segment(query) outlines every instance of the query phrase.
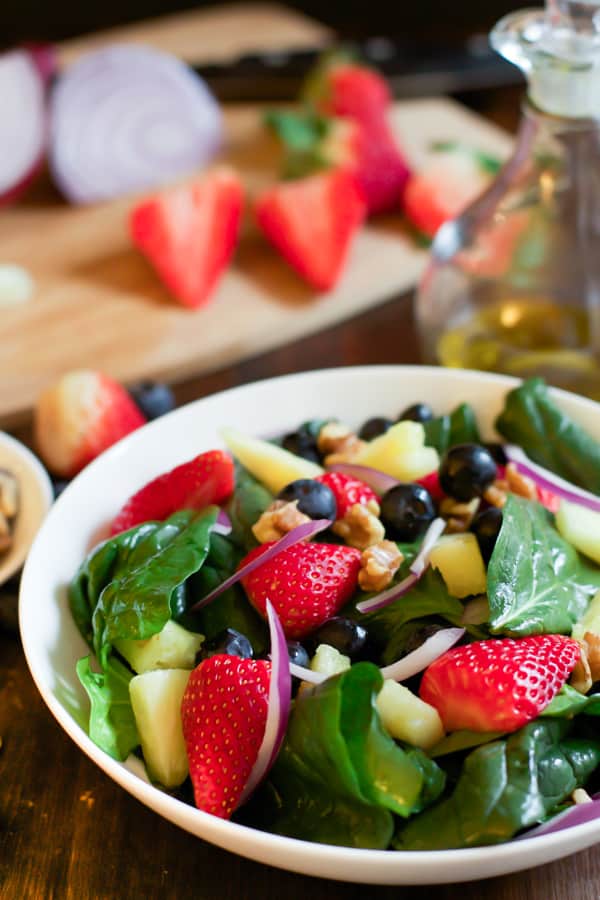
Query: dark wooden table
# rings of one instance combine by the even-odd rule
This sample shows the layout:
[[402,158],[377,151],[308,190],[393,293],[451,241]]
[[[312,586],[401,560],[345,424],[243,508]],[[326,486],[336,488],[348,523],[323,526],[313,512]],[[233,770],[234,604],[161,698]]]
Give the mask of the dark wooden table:
[[[90,762],[58,726],[43,703],[31,679],[16,634],[0,630],[0,734],[4,742],[0,751],[0,899],[5,900],[82,900],[172,898],[291,900],[349,900],[360,897],[383,899],[400,896],[412,900],[434,897],[444,900],[596,900],[600,895],[600,853],[593,849],[541,869],[483,882],[435,887],[378,888],[320,880],[284,872],[246,860],[216,848],[178,829],[133,799]],[[183,385],[176,391],[180,403],[228,387],[286,372],[351,364],[417,362],[419,357],[409,297],[403,297],[342,325],[233,368]]]

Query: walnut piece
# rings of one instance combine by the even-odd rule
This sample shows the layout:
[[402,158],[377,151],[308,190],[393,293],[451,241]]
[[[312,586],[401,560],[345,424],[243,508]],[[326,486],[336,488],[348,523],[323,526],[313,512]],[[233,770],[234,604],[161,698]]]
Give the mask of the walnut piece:
[[588,693],[594,682],[600,680],[600,636],[588,631],[586,631],[582,640],[578,642],[581,649],[581,655],[571,674],[569,683],[571,687],[584,694]]
[[369,509],[366,505],[356,503],[349,508],[343,518],[337,520],[331,529],[351,546],[363,550],[384,539],[385,529],[381,522]]
[[506,465],[505,472],[505,478],[510,492],[531,500],[537,499],[537,492],[535,483],[532,479],[520,473],[514,463],[510,462]]
[[358,577],[359,585],[363,591],[378,592],[383,590],[389,585],[400,566],[404,557],[394,542],[387,540],[381,540],[364,550],[361,557],[361,567]]
[[477,497],[468,502],[461,502],[449,497],[445,497],[440,504],[440,513],[447,521],[446,533],[462,533],[468,530],[473,519],[478,510],[481,501]]
[[331,465],[342,462],[350,462],[356,457],[366,444],[347,426],[341,423],[331,422],[321,428],[317,441],[318,449],[324,456],[325,465]]
[[503,479],[496,479],[486,490],[483,495],[483,499],[491,505],[500,508],[504,506],[506,502],[509,490],[507,481]]
[[311,519],[297,508],[298,504],[297,500],[290,502],[276,499],[262,514],[252,527],[253,534],[260,543],[265,543],[278,540],[299,525],[307,522]]
[[584,635],[583,641],[585,645],[587,660],[590,668],[590,672],[593,682],[600,680],[600,636],[587,630]]

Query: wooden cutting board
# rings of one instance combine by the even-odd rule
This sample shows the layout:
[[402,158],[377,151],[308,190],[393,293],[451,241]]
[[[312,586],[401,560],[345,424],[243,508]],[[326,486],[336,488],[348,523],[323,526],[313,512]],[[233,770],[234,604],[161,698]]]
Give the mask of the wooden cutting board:
[[[49,183],[42,181],[26,201],[0,213],[0,261],[22,264],[32,273],[37,286],[34,299],[22,307],[0,310],[0,422],[11,426],[27,416],[39,392],[62,372],[81,367],[101,369],[127,383],[147,376],[176,380],[226,365],[331,325],[414,286],[427,258],[406,232],[400,215],[382,218],[368,224],[359,234],[339,286],[328,294],[316,295],[293,273],[247,221],[236,259],[207,307],[191,312],[174,303],[144,260],[131,246],[125,229],[131,198],[78,209],[62,202]],[[509,136],[457,104],[442,98],[396,103],[391,122],[413,164],[422,165],[432,141],[457,140],[503,156],[511,149]],[[272,180],[277,168],[277,150],[261,127],[261,109],[252,106],[226,108],[227,150],[223,157],[241,170],[250,193]],[[297,21],[298,34],[312,40],[328,39],[321,27]],[[81,44],[66,47],[66,57],[81,51]],[[184,27],[185,55],[189,59],[189,34]],[[287,22],[288,33],[284,43],[293,43],[291,22]],[[246,29],[245,47],[253,46]],[[212,19],[213,51],[217,43]],[[173,51],[172,31],[166,30]]]

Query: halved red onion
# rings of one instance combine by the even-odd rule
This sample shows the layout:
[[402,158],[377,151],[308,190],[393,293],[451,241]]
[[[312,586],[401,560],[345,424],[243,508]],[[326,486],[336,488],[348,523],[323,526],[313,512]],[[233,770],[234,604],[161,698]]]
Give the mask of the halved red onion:
[[431,523],[425,533],[419,552],[413,561],[410,566],[410,572],[418,576],[421,575],[429,564],[429,558],[432,550],[445,529],[447,523],[443,518],[437,517]]
[[424,670],[460,640],[465,632],[464,628],[453,627],[437,631],[415,650],[399,660],[385,667],[380,670],[384,678],[399,681],[403,681]]
[[16,200],[37,174],[43,161],[47,139],[46,85],[36,61],[27,50],[15,50],[0,55],[0,205]]
[[372,612],[384,608],[409,591],[417,582],[428,567],[430,554],[446,525],[445,519],[437,518],[432,521],[425,533],[420,551],[411,564],[409,573],[403,580],[384,591],[356,605],[356,609],[362,613]]
[[224,581],[191,607],[190,611],[196,611],[210,603],[221,594],[254,570],[268,562],[282,552],[300,541],[307,540],[329,527],[333,522],[328,519],[310,520],[297,526],[268,548],[261,554],[240,568]]
[[291,683],[290,664],[286,640],[280,621],[270,601],[267,599],[266,608],[269,626],[271,651],[270,655],[271,667],[267,718],[263,737],[257,757],[241,796],[240,804],[244,803],[266,776],[275,761],[284,738],[288,721],[291,702]]
[[593,494],[569,482],[541,466],[531,461],[520,447],[508,444],[504,446],[504,451],[509,461],[513,463],[521,474],[530,478],[540,487],[549,491],[570,502],[581,505],[596,512],[600,512],[600,497]]
[[214,156],[222,141],[221,115],[218,104],[203,80],[179,59],[148,47],[133,45],[114,45],[85,55],[61,76],[51,96],[51,118],[50,165],[57,184],[66,197],[74,203],[89,203],[163,185],[206,165]]
[[349,463],[338,463],[328,467],[328,471],[336,471],[357,479],[372,488],[380,497],[393,487],[397,485],[399,481],[391,476],[371,467]]
[[212,532],[225,536],[229,535],[232,530],[232,524],[230,518],[224,510],[220,509],[214,526],[213,526]]
[[600,799],[595,798],[588,802],[578,803],[558,814],[551,819],[528,831],[519,836],[516,840],[526,840],[530,838],[544,836],[600,818]]

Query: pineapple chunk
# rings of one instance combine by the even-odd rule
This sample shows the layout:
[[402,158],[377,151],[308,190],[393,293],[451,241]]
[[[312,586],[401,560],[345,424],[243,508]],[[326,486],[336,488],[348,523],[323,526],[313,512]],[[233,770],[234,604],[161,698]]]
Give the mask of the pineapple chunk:
[[149,777],[167,787],[176,787],[184,781],[188,773],[188,762],[181,721],[180,709],[183,696],[191,671],[178,669],[165,669],[146,672],[131,679],[129,687],[130,698]]
[[351,663],[350,658],[342,654],[332,646],[325,644],[320,644],[317,648],[310,664],[311,670],[325,675],[328,677],[338,674],[350,668]]
[[590,632],[596,635],[600,635],[600,589],[594,596],[581,620],[574,625],[572,631],[572,637],[577,640],[583,640],[585,633]]
[[115,641],[115,646],[118,651],[127,661],[135,672],[140,674],[157,669],[194,669],[196,655],[204,639],[202,635],[188,631],[173,621],[168,621],[161,631],[146,640],[140,640],[120,639]]
[[318,465],[266,441],[247,436],[231,428],[221,429],[221,435],[228,448],[244,467],[259,481],[275,494],[291,482],[303,478],[314,478],[322,474],[324,470]]
[[444,580],[450,594],[458,598],[485,593],[487,589],[486,572],[485,565],[475,535],[471,533],[459,533],[442,536],[435,545],[430,555],[430,562],[433,567],[438,569]]
[[444,736],[444,729],[437,709],[419,698],[403,685],[387,678],[377,697],[376,705],[384,727],[393,738],[404,741],[416,747],[426,750],[436,745]]
[[600,513],[561,499],[555,519],[557,528],[562,537],[569,542],[579,551],[600,564]]
[[420,423],[407,420],[393,425],[386,433],[369,442],[353,461],[358,464],[373,467],[401,481],[411,482],[426,475],[439,468],[439,456],[435,448],[424,446],[425,431]]

